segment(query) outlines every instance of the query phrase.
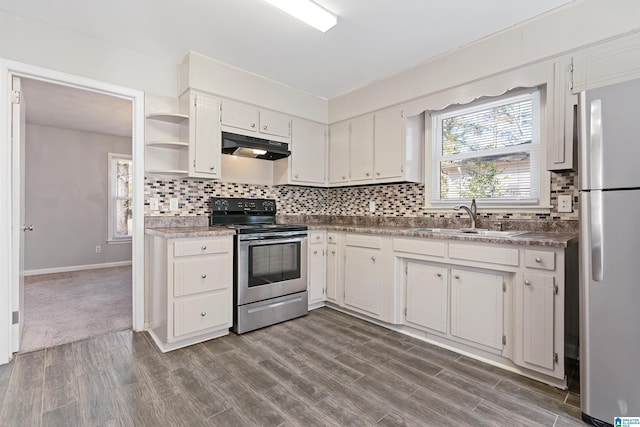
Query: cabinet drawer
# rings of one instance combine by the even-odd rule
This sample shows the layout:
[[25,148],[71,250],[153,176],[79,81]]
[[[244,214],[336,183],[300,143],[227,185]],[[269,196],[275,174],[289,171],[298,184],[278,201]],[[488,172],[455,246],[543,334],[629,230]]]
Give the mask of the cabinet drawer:
[[446,243],[441,241],[436,241],[424,239],[409,239],[393,238],[393,250],[396,251],[412,253],[422,255],[441,257],[445,257]]
[[346,246],[355,246],[360,247],[373,248],[377,249],[381,248],[381,237],[372,235],[346,234]]
[[325,234],[326,233],[317,231],[315,232],[309,232],[308,235],[308,241],[310,244],[317,243],[323,243],[325,239]]
[[553,252],[543,251],[525,250],[524,261],[526,267],[531,268],[541,269],[548,270],[555,270],[555,253]]
[[231,252],[231,237],[226,238],[191,240],[176,240],[174,243],[174,256],[178,257],[181,256],[188,256],[209,254],[225,252]]
[[230,291],[228,290],[209,295],[189,298],[174,302],[174,336],[179,336],[217,327],[220,328],[231,326],[230,317],[231,304]]
[[328,232],[327,235],[327,241],[330,243],[337,243],[338,239],[338,234],[335,232]]
[[177,297],[226,288],[231,288],[231,276],[230,271],[232,260],[230,256],[224,255],[213,256],[185,259],[181,259],[174,262],[174,296]]
[[480,246],[465,244],[457,244],[451,243],[449,246],[449,256],[453,259],[457,259],[482,262],[513,266],[519,266],[519,249],[485,246]]

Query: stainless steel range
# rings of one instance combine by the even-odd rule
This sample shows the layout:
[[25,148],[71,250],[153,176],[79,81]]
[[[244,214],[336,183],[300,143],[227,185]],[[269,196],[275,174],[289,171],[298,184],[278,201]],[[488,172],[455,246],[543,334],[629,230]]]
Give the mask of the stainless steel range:
[[237,231],[234,240],[234,319],[233,331],[240,334],[307,314],[308,310],[307,281],[307,227],[303,225],[286,225],[276,224],[276,200],[267,199],[223,198],[211,197],[212,213],[209,224],[231,227]]

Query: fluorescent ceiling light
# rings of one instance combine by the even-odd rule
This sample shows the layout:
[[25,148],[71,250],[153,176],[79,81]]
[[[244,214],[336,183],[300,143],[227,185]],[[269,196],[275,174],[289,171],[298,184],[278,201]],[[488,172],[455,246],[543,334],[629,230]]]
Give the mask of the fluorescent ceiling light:
[[265,0],[265,1],[287,13],[324,33],[337,24],[337,17],[310,0]]

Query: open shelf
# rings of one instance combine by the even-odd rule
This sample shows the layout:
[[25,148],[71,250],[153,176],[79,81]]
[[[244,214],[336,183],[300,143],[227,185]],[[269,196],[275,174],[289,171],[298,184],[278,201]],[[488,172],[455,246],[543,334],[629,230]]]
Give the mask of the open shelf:
[[147,174],[160,175],[184,176],[188,175],[188,171],[186,170],[179,169],[157,170],[151,169],[146,171]]
[[189,119],[189,115],[178,113],[151,113],[146,116],[149,120],[150,119],[166,122],[170,123],[179,124]]
[[149,141],[146,145],[150,147],[154,147],[172,149],[177,149],[188,148],[189,145],[188,142],[180,141],[169,140],[167,141]]

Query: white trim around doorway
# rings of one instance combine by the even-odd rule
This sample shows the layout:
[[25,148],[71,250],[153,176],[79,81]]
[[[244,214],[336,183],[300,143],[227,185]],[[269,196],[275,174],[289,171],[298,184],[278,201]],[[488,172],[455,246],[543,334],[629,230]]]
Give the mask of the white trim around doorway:
[[133,198],[134,212],[132,247],[132,268],[133,327],[134,331],[142,331],[145,327],[144,300],[144,118],[144,92],[120,86],[0,58],[0,117],[0,311],[0,365],[11,360],[13,352],[17,351],[17,340],[12,339],[15,334],[12,319],[14,309],[14,296],[18,289],[18,258],[14,252],[13,231],[19,227],[19,207],[13,206],[12,195],[15,190],[12,176],[11,109],[10,90],[12,77],[29,78],[101,93],[130,100],[132,104],[132,146],[134,191]]

